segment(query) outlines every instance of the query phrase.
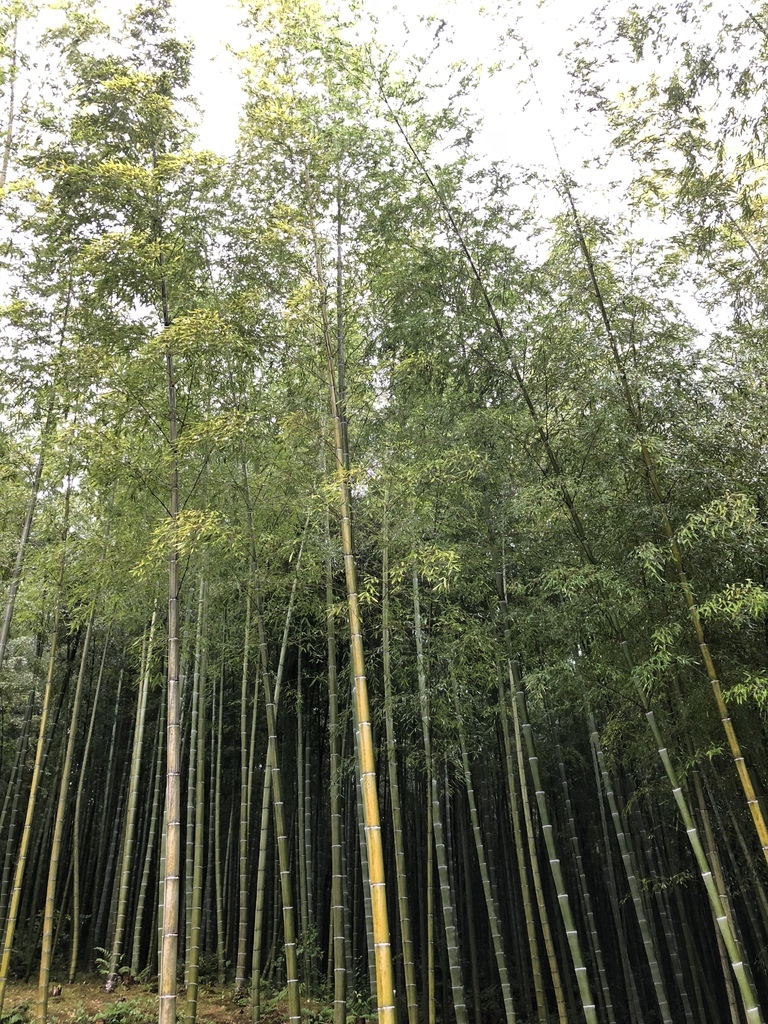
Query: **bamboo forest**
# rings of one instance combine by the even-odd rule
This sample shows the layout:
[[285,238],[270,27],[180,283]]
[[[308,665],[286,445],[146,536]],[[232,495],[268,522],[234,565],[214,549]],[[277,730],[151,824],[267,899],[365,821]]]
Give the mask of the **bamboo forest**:
[[[768,3],[608,0],[582,18],[559,55],[571,128],[549,126],[536,97],[547,83],[517,13],[543,7],[527,0],[484,10],[498,65],[452,59],[451,17],[467,0],[414,23],[415,53],[390,46],[363,1],[241,0],[236,61],[242,98],[237,138],[226,156],[202,145],[192,42],[177,25],[171,0],[144,0],[110,16],[93,0],[11,0],[0,9],[0,1017],[9,1024],[226,1024],[366,1024],[759,1024],[768,1018]],[[506,108],[525,102],[550,136],[548,165],[533,157],[510,120],[507,156],[486,155],[478,91],[495,83]],[[101,993],[101,1009],[78,1004],[85,991]],[[567,0],[548,0],[563,23],[570,17]]]

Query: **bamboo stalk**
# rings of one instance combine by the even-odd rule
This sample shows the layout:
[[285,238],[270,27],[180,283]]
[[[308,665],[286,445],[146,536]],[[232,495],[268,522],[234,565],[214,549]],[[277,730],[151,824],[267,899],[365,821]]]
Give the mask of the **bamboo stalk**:
[[590,739],[594,747],[622,861],[634,908],[637,922],[640,929],[644,952],[653,984],[656,999],[664,1024],[673,1024],[663,979],[660,971],[656,949],[635,872],[628,840],[610,777],[608,773],[593,715],[589,714]]
[[80,895],[80,839],[82,799],[97,710],[110,638],[109,629],[105,638],[99,670],[96,682],[88,729],[80,765],[72,829],[73,848],[72,853],[73,887],[72,931],[69,972],[68,977],[69,984],[74,983],[79,954],[81,910]]
[[58,637],[58,631],[66,562],[71,486],[71,476],[68,475],[64,503],[64,522],[62,542],[62,552],[59,562],[52,625],[50,637],[48,665],[39,726],[35,760],[26,813],[16,864],[13,886],[5,926],[0,963],[0,1017],[2,1012],[15,933],[37,798],[42,779],[43,767],[43,755],[50,712],[52,688]]
[[[304,822],[306,815],[304,748],[303,702],[301,664],[301,648],[299,644],[297,660],[296,699],[296,769],[298,810],[297,811],[297,834],[304,829]],[[303,842],[297,842],[298,849],[300,926],[303,949],[303,970],[306,992],[310,993],[310,972],[308,939],[309,935],[309,924],[307,864],[308,860]]]
[[497,969],[499,976],[507,1024],[515,1024],[516,1018],[502,937],[496,900],[492,889],[475,797],[466,740],[463,725],[456,679],[451,672],[454,707],[459,738],[463,770],[470,817],[470,822],[480,874]]
[[569,834],[576,864],[579,883],[579,890],[584,909],[584,915],[587,922],[589,942],[597,969],[606,1016],[610,1024],[615,1024],[615,1018],[611,995],[606,973],[599,935],[595,921],[591,897],[585,872],[580,842],[576,825],[561,746],[558,742],[556,749],[561,780]]
[[196,1019],[199,982],[199,964],[202,926],[203,894],[203,870],[205,787],[205,757],[207,658],[208,639],[207,628],[207,582],[201,576],[198,609],[198,646],[195,659],[195,673],[198,690],[197,701],[193,701],[193,727],[197,730],[196,745],[190,745],[190,760],[194,749],[196,762],[194,774],[194,850],[193,855],[191,905],[187,909],[189,925],[189,940],[186,951],[187,989],[185,1024],[194,1024]]
[[[341,760],[338,703],[337,656],[334,612],[329,513],[326,507],[324,518],[325,542],[325,588],[327,663],[329,704],[330,780],[329,788],[331,829],[331,914],[332,956],[329,961],[333,966],[333,990],[334,1024],[346,1024],[346,991],[347,979],[344,919],[343,838],[341,796]],[[323,446],[323,470],[325,461]]]
[[[277,794],[274,788],[274,773],[278,769],[276,719],[301,562],[310,519],[307,515],[297,556],[294,576],[285,619],[274,692],[270,683],[263,615],[257,595],[256,610],[260,641],[260,651],[265,699],[270,695],[270,702],[267,708],[268,746],[263,784],[260,838],[257,872],[257,886],[252,961],[251,1012],[253,1024],[258,1024],[260,1017],[261,953],[266,876],[267,842],[270,798],[273,804],[280,862],[280,878],[283,891],[283,909],[286,947],[286,966],[293,967],[293,977],[289,969],[290,1011],[292,1015],[300,1015],[293,899],[291,887],[286,825],[281,794],[279,810],[276,806]],[[281,828],[284,847],[280,853]]]
[[16,754],[6,794],[6,800],[3,811],[5,816],[8,801],[12,792],[13,796],[8,813],[8,826],[5,841],[2,876],[0,883],[0,936],[5,934],[6,915],[9,896],[11,872],[16,850],[16,830],[22,786],[23,773],[28,750],[35,693],[34,687],[30,691],[20,734],[17,745]]
[[53,927],[59,864],[61,855],[68,794],[78,727],[78,722],[85,672],[93,628],[95,608],[92,604],[82,649],[69,726],[66,749],[62,766],[51,851],[43,920],[43,933],[38,986],[37,1019],[38,1024],[45,1024],[47,1017],[49,983],[54,944]]
[[552,929],[545,897],[538,852],[536,846],[533,811],[531,807],[525,770],[525,765],[519,707],[515,700],[515,682],[510,668],[510,680],[513,698],[512,703],[512,710],[519,785],[532,878],[540,926],[556,1001],[559,1024],[568,1024],[568,1013],[563,983],[559,968]]
[[339,347],[335,361],[329,322],[320,250],[313,220],[310,225],[315,256],[316,281],[319,289],[323,340],[326,356],[335,450],[337,483],[339,491],[342,545],[347,589],[352,667],[355,683],[355,701],[359,727],[360,786],[362,793],[366,839],[368,849],[376,963],[379,1024],[394,1024],[396,1013],[392,962],[386,896],[384,862],[367,683],[351,519],[351,498],[348,475],[349,467],[348,451],[344,439],[345,410],[339,400],[334,363],[343,368],[343,352]]
[[516,689],[516,705],[522,721],[522,729],[525,740],[541,824],[553,879],[580,997],[582,1009],[588,1024],[598,1024],[596,1009],[582,953],[580,940],[574,921],[559,859],[556,852],[553,829],[550,823],[544,792],[541,782],[531,726],[527,716],[524,695],[521,688],[516,663],[511,663],[510,668],[511,677]]
[[440,803],[433,762],[428,691],[423,649],[418,574],[415,564],[412,571],[413,600],[417,674],[428,791],[431,799],[432,828],[442,908],[446,950],[448,959],[453,1008],[457,1024],[467,1024],[467,1013],[454,909],[454,899],[449,877]]
[[225,958],[225,903],[224,896],[221,851],[221,815],[222,795],[221,791],[222,769],[224,697],[224,664],[222,660],[219,690],[219,698],[217,722],[214,803],[214,858],[216,913],[216,932],[217,972],[219,987],[224,988],[226,971]]
[[[155,855],[155,845],[158,832],[158,823],[162,785],[162,773],[166,711],[165,686],[163,688],[157,726],[156,753],[154,769],[150,819],[135,919],[132,954],[130,963],[132,976],[138,975],[141,969],[140,964],[141,943],[145,913],[146,897],[148,891],[153,859]],[[149,957],[147,962],[152,962]]]
[[[513,752],[508,719],[507,702],[503,688],[503,677],[499,667],[497,679],[499,698],[499,707],[504,748],[507,788],[517,864],[519,873],[526,933],[527,949],[530,959],[538,1020],[543,1024],[548,1018],[546,998],[544,990],[544,977],[540,958],[535,918],[531,898],[531,886],[529,881],[528,866],[525,856],[526,839],[520,817],[520,795],[518,791],[518,778],[513,760]],[[515,749],[519,751],[519,745],[516,741]],[[524,800],[528,794],[523,793]]]
[[[167,682],[167,737],[165,849],[163,896],[162,937],[160,945],[159,1010],[159,1024],[176,1024],[177,1008],[177,975],[181,856],[181,732],[179,690],[179,616],[178,611],[179,589],[178,565],[179,559],[178,527],[179,503],[178,444],[178,426],[176,406],[176,384],[172,349],[166,351],[166,362],[168,379],[169,443],[171,457],[169,522],[171,533],[169,550],[168,649]],[[165,277],[161,279],[164,326],[170,326]]]
[[265,702],[271,754],[272,802],[275,821],[283,915],[284,942],[289,1008],[289,1020],[294,1024],[301,1021],[301,1012],[299,988],[296,933],[287,827],[282,791],[282,782],[277,742],[276,709],[268,674],[263,678]]
[[[250,783],[248,749],[248,673],[250,646],[251,618],[251,597],[250,590],[246,590],[246,605],[243,646],[243,662],[241,680],[240,725],[240,798],[238,880],[238,926],[235,992],[239,994],[244,989],[247,961],[248,906],[249,902],[248,875],[249,826],[250,806]],[[249,565],[249,578],[253,567]],[[254,720],[256,710],[254,705]]]
[[[201,675],[206,656],[205,619],[205,580],[201,574],[198,585],[191,712],[190,719],[186,803],[184,888],[185,959],[184,968],[184,980],[189,994],[193,921],[195,861],[197,841],[196,819],[197,815],[197,770],[200,763],[198,749],[202,743],[200,706]],[[182,709],[182,721],[186,717]]]
[[127,926],[128,903],[131,885],[136,824],[139,795],[139,784],[152,655],[157,612],[155,607],[152,614],[146,647],[146,655],[140,676],[137,700],[137,713],[132,752],[129,792],[120,876],[116,923],[111,945],[111,960],[105,988],[106,992],[113,992],[116,986]]
[[662,886],[656,870],[651,840],[639,809],[635,802],[634,815],[652,885],[652,890],[665,938],[671,967],[683,1007],[686,1024],[694,1024],[693,1013],[688,993],[676,938],[667,906],[663,896]]
[[[368,976],[371,998],[377,1000],[375,943],[373,923],[373,915],[367,845],[366,840],[364,811],[361,792],[359,786],[355,792],[356,802],[357,829],[359,852],[359,859],[362,881],[363,911],[365,930]],[[360,741],[353,680],[352,687],[353,726],[355,738],[355,745],[358,761],[358,773],[360,769]]]
[[408,1018],[408,1024],[418,1024],[419,1009],[408,890],[405,852],[393,713],[390,639],[388,509],[388,496],[385,494],[382,559],[382,669],[384,685],[384,703],[387,761],[395,859],[398,906]]

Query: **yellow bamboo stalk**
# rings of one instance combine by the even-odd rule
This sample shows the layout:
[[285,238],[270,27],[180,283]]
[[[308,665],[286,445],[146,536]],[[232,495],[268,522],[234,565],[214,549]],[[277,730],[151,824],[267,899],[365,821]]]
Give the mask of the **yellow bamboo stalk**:
[[387,909],[383,847],[377,789],[373,741],[365,666],[364,650],[351,521],[351,497],[348,474],[348,459],[344,441],[343,412],[337,391],[334,355],[329,320],[320,249],[312,221],[311,230],[313,236],[317,285],[320,290],[320,306],[323,338],[327,364],[331,410],[333,422],[337,485],[339,493],[342,545],[347,593],[352,669],[355,685],[355,703],[358,720],[360,775],[359,782],[363,804],[364,824],[368,854],[376,966],[378,1014],[379,1024],[394,1024],[396,1017],[393,970]]

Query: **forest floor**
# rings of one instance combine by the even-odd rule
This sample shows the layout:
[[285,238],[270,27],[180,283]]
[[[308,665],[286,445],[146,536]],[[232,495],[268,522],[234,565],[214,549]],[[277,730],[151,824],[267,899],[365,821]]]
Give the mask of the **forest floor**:
[[[93,979],[61,986],[61,994],[49,996],[48,1021],[52,1024],[154,1024],[157,1020],[157,991],[148,985],[135,984],[128,986],[120,985],[115,993],[105,993],[103,980]],[[250,1024],[250,1002],[247,995],[236,999],[231,986],[223,988],[201,984],[198,995],[197,1024]],[[37,985],[9,982],[4,1001],[2,1024],[26,1024],[34,1020],[37,995]],[[266,999],[262,1007],[262,1020],[267,1024],[279,1024],[288,1019],[287,999]],[[322,1002],[302,998],[302,1012],[308,1021],[320,1015]],[[185,1005],[184,994],[179,992],[178,1016],[183,1016]]]

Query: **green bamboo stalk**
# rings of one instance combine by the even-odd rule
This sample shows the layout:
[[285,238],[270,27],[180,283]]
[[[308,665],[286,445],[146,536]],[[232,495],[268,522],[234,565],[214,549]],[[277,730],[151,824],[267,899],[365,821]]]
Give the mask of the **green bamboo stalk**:
[[515,744],[522,809],[536,903],[547,960],[555,994],[559,1024],[567,1024],[568,1018],[566,999],[558,963],[541,874],[538,852],[536,846],[533,814],[530,802],[526,778],[519,707],[514,699],[515,689],[515,681],[510,667],[510,682],[513,696],[512,707]]
[[620,953],[630,1020],[634,1024],[641,1020],[641,1013],[637,991],[627,951],[627,941],[619,903],[607,818],[601,774],[594,746],[590,741],[589,747],[592,759],[595,782],[595,791],[597,795],[603,838],[603,861],[605,865],[610,906]]
[[[176,1024],[177,1008],[177,964],[178,960],[181,851],[181,732],[179,690],[179,616],[178,611],[179,589],[179,550],[178,527],[179,505],[178,428],[176,404],[176,383],[173,353],[169,347],[166,352],[168,383],[168,433],[171,462],[169,517],[170,534],[169,551],[167,702],[166,820],[164,829],[165,851],[162,927],[159,957],[160,962],[159,993],[159,1024]],[[164,324],[166,328],[171,324],[164,276],[161,280]]]
[[500,715],[504,748],[507,787],[517,863],[521,887],[528,953],[530,957],[538,1019],[543,1024],[548,1019],[546,998],[544,990],[544,975],[540,958],[535,918],[531,898],[531,886],[528,873],[528,865],[525,855],[526,840],[520,818],[520,798],[508,718],[507,701],[504,692],[502,670],[498,667],[497,677]]
[[152,799],[148,833],[135,918],[131,962],[131,973],[134,977],[140,973],[140,950],[146,901],[155,849],[162,783],[162,771],[166,712],[165,687],[163,687],[160,712],[158,717]]
[[[240,786],[239,851],[238,930],[235,987],[235,993],[240,994],[244,988],[247,962],[248,907],[249,903],[248,868],[250,797],[250,787],[248,745],[248,677],[251,625],[251,592],[246,589],[246,605],[243,647],[243,663],[241,681],[240,724],[240,769],[241,773]],[[249,578],[253,569],[249,565]]]
[[428,778],[426,784],[426,840],[425,844],[426,866],[426,930],[427,960],[426,967],[428,1024],[436,1024],[436,1016],[435,943],[434,872],[434,846],[433,809],[431,789]]
[[106,992],[113,992],[116,986],[127,926],[128,903],[131,887],[137,811],[139,799],[139,787],[146,713],[157,611],[155,607],[152,614],[146,647],[147,651],[139,686],[137,701],[137,714],[132,753],[128,803],[121,864],[116,923],[111,945],[111,960],[105,987]]
[[[44,888],[47,875],[45,851],[47,840],[51,837],[54,826],[60,775],[60,765],[56,765],[52,772],[51,786],[46,799],[44,812],[40,817],[36,831],[33,849],[29,862],[29,883],[26,888],[19,915],[19,920],[27,924],[17,944],[17,952],[22,953],[23,969],[22,976],[25,984],[29,983],[35,966],[34,961],[35,952],[40,944],[42,932],[42,911],[44,903]],[[51,723],[51,734],[57,730],[55,718]]]
[[625,874],[629,888],[637,922],[640,929],[644,951],[654,989],[656,999],[664,1024],[673,1023],[653,937],[632,860],[630,846],[609,774],[607,770],[604,757],[595,723],[594,716],[589,713],[590,739],[594,746],[596,755]]
[[207,648],[208,644],[207,627],[207,581],[201,577],[198,610],[198,632],[199,644],[195,659],[195,674],[198,679],[198,693],[196,713],[193,709],[193,726],[197,732],[195,749],[194,840],[191,904],[188,909],[189,929],[189,943],[186,950],[187,974],[188,978],[185,1020],[186,1024],[194,1024],[196,1019],[199,982],[199,967],[203,898],[203,866],[205,787],[205,753]]
[[341,763],[335,619],[334,614],[329,512],[326,506],[324,517],[325,547],[325,581],[327,664],[329,703],[330,778],[329,787],[331,835],[331,868],[332,872],[331,905],[332,956],[329,961],[333,966],[333,990],[334,1024],[346,1024],[346,992],[347,980],[346,957],[346,939],[344,927],[344,906],[343,832],[341,798]]
[[[342,734],[339,724],[335,619],[333,605],[333,575],[332,570],[329,508],[327,504],[324,511],[324,521],[326,548],[326,603],[329,694],[329,717],[333,712],[335,728],[329,725],[331,733],[331,794],[332,842],[337,857],[332,862],[334,893],[332,900],[335,914],[333,923],[334,947],[334,1024],[344,1024],[347,984],[354,979],[349,904],[346,898],[346,857],[343,839],[342,802],[340,775],[346,732]],[[341,200],[337,192],[336,223],[336,336],[337,366],[342,383],[345,370],[344,353],[345,339],[344,320],[343,221]],[[327,441],[327,425],[325,411],[323,407],[320,446],[322,479],[327,479],[326,445]],[[348,449],[344,444],[346,424],[345,409],[345,389],[340,387],[340,404],[342,436],[342,455],[348,456]],[[330,341],[330,329],[325,301],[320,303],[325,313],[324,325],[326,340]],[[320,267],[320,260],[316,259],[316,272]],[[334,838],[334,822],[336,827],[336,838]]]
[[22,791],[23,772],[29,744],[33,708],[35,701],[35,691],[33,687],[30,691],[16,751],[14,764],[8,786],[6,797],[10,799],[11,791],[13,796],[8,813],[8,824],[3,862],[2,879],[0,883],[0,935],[4,935],[9,894],[11,873],[16,849],[16,832],[20,799]]
[[280,907],[279,865],[278,858],[277,845],[275,842],[272,852],[272,875],[274,880],[272,895],[273,903],[271,919],[270,923],[272,927],[270,945],[264,971],[267,986],[273,988],[276,984],[281,990],[284,986],[285,974],[283,964],[278,965],[278,940],[281,935]]
[[[342,870],[342,892],[346,895],[342,902],[342,910],[344,937],[345,972],[348,983],[354,983],[355,977],[355,948],[352,918],[353,912],[351,901],[354,897],[354,886],[348,870],[348,847],[350,842],[356,843],[353,827],[344,831],[341,850]],[[343,808],[346,812],[346,819],[352,822],[352,793],[355,783],[350,779],[347,785],[343,801]],[[344,763],[346,753],[348,730],[345,729],[342,734],[340,761]],[[346,894],[352,894],[348,899]]]
[[[122,805],[122,787],[118,796],[118,812],[114,813],[113,791],[116,774],[115,766],[118,731],[118,724],[120,720],[120,702],[123,686],[124,670],[122,663],[119,672],[112,719],[106,778],[103,786],[104,802],[96,829],[99,836],[99,843],[95,869],[95,877],[106,881],[110,873],[104,866],[108,862],[107,841],[114,829],[114,821],[119,822]],[[98,889],[95,885],[92,889],[90,920],[94,923],[91,933],[95,945],[107,946],[106,932],[103,937],[100,930],[100,916],[101,906],[97,898]],[[110,845],[109,857],[114,856],[114,845]],[[112,827],[108,822],[108,812],[112,815],[113,820]],[[86,937],[90,933],[87,926]]]
[[[266,859],[270,798],[274,807],[276,799],[274,788],[274,772],[278,768],[276,720],[300,569],[310,518],[308,513],[305,523],[295,565],[295,571],[286,613],[271,711],[274,720],[271,727],[268,713],[267,722],[269,738],[263,783],[260,843],[257,866],[257,888],[252,958],[251,1015],[253,1024],[258,1024],[260,1017],[261,957],[264,905],[266,885]],[[286,946],[286,967],[290,956],[294,971],[289,986],[292,1013],[301,1014],[297,972],[295,965],[296,947],[290,874],[284,875],[282,859],[280,872],[283,889],[283,915],[289,919],[294,931],[285,926]],[[260,656],[262,668],[262,680],[265,696],[272,693],[269,675],[265,627],[261,603],[257,594],[256,611],[260,642]],[[288,864],[287,832],[283,831],[284,847],[282,856]],[[279,813],[281,817],[280,826],[285,829],[282,798]],[[280,834],[275,810],[276,820],[275,824],[278,841]]]
[[[203,951],[210,951],[214,946],[213,932],[217,910],[215,902],[216,895],[215,878],[216,865],[215,860],[216,774],[217,708],[218,685],[214,680],[210,700],[211,708],[210,715],[211,721],[208,745],[208,776],[211,781],[209,785],[211,796],[208,801],[207,818],[207,825],[204,829],[207,845],[203,858],[204,865],[202,918],[200,946]],[[215,680],[217,674],[214,670],[211,676]]]
[[388,775],[392,820],[399,916],[408,1016],[408,1024],[418,1024],[419,1009],[409,903],[401,806],[394,727],[391,672],[389,586],[388,497],[385,493],[383,533],[382,566],[382,669],[384,685],[384,705]]
[[[232,841],[235,834],[235,826],[236,810],[234,800],[230,805],[230,809],[225,841],[224,842],[224,855],[222,887],[222,897],[224,908],[232,907],[232,894],[237,892],[236,846]],[[236,916],[231,914],[227,916],[222,915],[225,921],[224,936],[225,945],[224,950],[225,958],[229,949],[236,949],[237,934],[235,927]]]
[[37,797],[42,779],[43,767],[43,755],[50,712],[52,687],[58,638],[58,631],[66,562],[71,486],[71,476],[68,475],[64,503],[64,520],[61,556],[59,562],[51,633],[50,637],[48,665],[39,726],[34,768],[27,804],[27,809],[16,864],[16,868],[8,913],[6,920],[0,962],[0,1016],[1,1018],[15,933]]
[[[672,890],[686,953],[685,961],[690,973],[692,984],[692,989],[696,1003],[696,1019],[701,1022],[706,1022],[709,1018],[706,1007],[713,1005],[714,999],[708,997],[706,987],[709,981],[708,972],[703,971],[697,951],[692,941],[691,930],[688,925],[689,918],[684,904],[680,885],[673,885]],[[672,852],[672,844],[665,828],[666,849],[670,856]],[[730,970],[729,964],[726,970]]]
[[201,670],[205,656],[205,581],[201,575],[198,589],[191,713],[190,721],[186,806],[184,893],[185,951],[184,977],[188,992],[190,983],[190,951],[192,943],[192,910],[194,902],[194,871],[196,844],[196,774],[199,761],[198,750],[200,743],[200,732],[198,726],[201,719],[199,711],[200,699]]
[[[298,806],[297,811],[297,834],[303,829],[306,813],[305,798],[304,741],[303,706],[301,661],[301,647],[299,643],[297,659],[296,700],[296,763],[297,795]],[[303,842],[297,841],[298,850],[300,923],[303,948],[303,970],[306,992],[310,993],[310,963],[308,938],[309,934],[309,920],[308,899],[307,858]]]
[[656,741],[659,755],[669,779],[673,786],[673,794],[683,821],[706,889],[714,919],[739,989],[743,1008],[748,1022],[762,1022],[763,1017],[757,996],[740,952],[737,939],[729,920],[721,896],[715,883],[709,861],[701,843],[697,829],[668,753],[665,747],[652,710],[647,709],[646,717]]
[[475,797],[456,679],[451,672],[454,707],[459,738],[463,770],[470,817],[470,821],[482,884],[485,903],[502,993],[507,1024],[515,1024],[516,1018],[502,937],[496,900],[492,889]]
[[571,910],[569,897],[565,884],[560,862],[556,852],[553,829],[550,823],[535,750],[532,731],[525,705],[524,695],[521,688],[516,664],[512,662],[510,669],[516,690],[515,699],[518,712],[522,721],[522,729],[525,740],[544,839],[547,850],[551,872],[571,956],[582,1007],[587,1024],[598,1024],[596,1009],[582,953],[581,945]]
[[265,702],[271,754],[272,802],[275,822],[283,913],[284,946],[289,1008],[289,1020],[294,1024],[301,1022],[301,1015],[295,923],[295,910],[293,902],[289,844],[282,790],[282,782],[277,741],[276,710],[268,674],[263,677]]
[[166,853],[167,815],[164,800],[163,802],[163,816],[160,837],[160,856],[158,872],[158,878],[156,934],[157,970],[158,979],[162,974],[162,954],[165,884]]
[[[367,845],[366,841],[364,812],[361,792],[358,786],[356,793],[357,829],[361,871],[368,974],[371,997],[376,1001],[377,995],[377,988],[375,946],[373,922],[373,912],[371,895]],[[356,704],[354,697],[354,679],[352,679],[352,693],[353,725],[355,737],[355,745],[358,758],[358,770],[360,770],[359,753],[359,733]]]
[[71,919],[68,913],[71,886],[73,874],[73,864],[71,858],[70,859],[61,898],[60,912],[57,917],[56,926],[53,939],[52,948],[52,962],[55,961],[56,950],[59,948],[59,940],[63,926],[66,927],[67,922]]
[[[252,833],[251,826],[251,818],[256,760],[256,738],[258,719],[258,705],[261,686],[261,673],[269,672],[269,657],[262,603],[256,575],[257,557],[257,546],[249,481],[247,461],[244,450],[241,454],[241,468],[249,546],[248,587],[247,592],[248,610],[252,613],[255,606],[259,659],[254,674],[250,738],[248,752],[246,815],[249,837]],[[243,674],[247,673],[247,659],[244,652]],[[256,929],[254,928],[254,945],[256,941]]]
[[[698,814],[707,848],[707,859],[712,868],[713,880],[719,894],[727,920],[742,958],[746,975],[754,991],[754,981],[749,965],[743,954],[743,946],[733,913],[713,829],[706,804],[699,771],[695,767],[690,774],[693,784],[695,798],[695,807]],[[718,952],[721,960],[731,1018],[735,1022],[739,1017],[739,1007],[731,976],[728,971],[727,963],[728,957],[722,939],[718,939]]]
[[[93,935],[97,947],[106,949],[114,923],[114,909],[117,899],[117,887],[119,883],[119,873],[118,864],[122,850],[122,840],[126,801],[128,794],[128,785],[119,780],[117,787],[117,801],[116,810],[111,813],[112,822],[105,828],[108,834],[109,850],[103,875],[99,872],[99,877],[103,878],[100,897]],[[129,738],[129,746],[131,746],[132,734],[132,729]],[[94,892],[98,892],[98,887],[94,886]]]
[[446,945],[449,967],[453,1005],[457,1024],[467,1024],[467,1014],[454,910],[454,902],[449,878],[438,789],[433,766],[430,727],[430,716],[426,672],[424,659],[419,592],[418,574],[415,564],[412,571],[414,622],[418,684],[426,765],[427,780],[432,802],[432,822],[435,854],[437,862]]
[[[343,382],[344,366],[343,333],[337,337],[335,354],[330,327],[321,252],[315,226],[314,211],[311,211],[310,223],[315,261],[315,279],[319,294],[323,346],[325,350],[331,411],[333,421],[336,474],[340,506],[341,533],[348,606],[352,670],[355,681],[355,700],[359,725],[360,786],[363,796],[364,817],[368,852],[375,941],[379,1024],[394,1024],[396,1015],[393,971],[386,896],[384,861],[367,682],[351,518],[351,495],[349,481],[349,453],[346,441],[346,414]],[[307,172],[307,197],[311,202],[312,190]]]
[[73,849],[72,857],[73,887],[72,930],[70,961],[68,979],[70,985],[74,982],[78,961],[81,924],[80,881],[80,839],[82,799],[89,758],[105,665],[110,639],[109,629],[105,638],[100,665],[95,687],[88,729],[81,761],[72,827]]
[[688,993],[676,938],[659,876],[656,870],[654,854],[650,838],[638,806],[635,804],[634,815],[652,885],[652,890],[665,938],[672,970],[683,1007],[686,1024],[693,1024],[694,1020],[693,1013]]
[[267,851],[272,778],[272,746],[268,743],[267,755],[265,763],[262,791],[262,801],[260,825],[260,838],[257,865],[256,892],[252,956],[251,1000],[251,1016],[252,1024],[259,1024],[260,1019],[261,981],[262,970],[261,963],[263,931],[264,908],[266,893],[266,877]]
[[597,969],[606,1014],[609,1024],[616,1024],[610,989],[608,985],[600,940],[595,921],[590,892],[588,886],[570,793],[561,746],[558,742],[556,749],[569,834],[576,864],[579,883],[579,891],[584,909],[584,916],[587,922],[590,946]]
[[53,929],[58,871],[61,854],[70,778],[78,729],[79,712],[86,666],[89,652],[96,606],[92,605],[89,616],[82,649],[69,726],[67,743],[62,766],[51,851],[43,920],[43,933],[38,988],[38,995],[36,1016],[37,1024],[45,1024],[47,1018],[48,992],[54,943]]
[[221,790],[222,768],[224,699],[224,664],[222,660],[220,679],[216,742],[216,757],[214,802],[215,806],[214,819],[214,858],[215,876],[217,973],[219,986],[223,989],[225,982],[225,907],[221,851],[221,817],[222,795]]
[[[310,931],[310,941],[317,932],[314,890],[315,878],[313,867],[312,788],[312,766],[310,733],[307,729],[305,737],[304,772],[305,773],[304,786],[303,856],[306,863],[307,893],[307,911]],[[306,983],[308,994],[314,994],[317,971],[317,941],[313,940],[308,942],[308,974]]]
[[460,828],[461,858],[464,880],[464,904],[468,938],[471,984],[472,988],[474,1024],[482,1024],[482,1004],[478,960],[476,925],[474,915],[474,902],[471,894],[472,884],[470,865],[469,845],[466,828]]

